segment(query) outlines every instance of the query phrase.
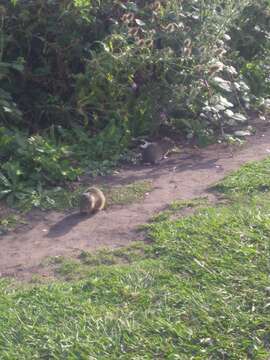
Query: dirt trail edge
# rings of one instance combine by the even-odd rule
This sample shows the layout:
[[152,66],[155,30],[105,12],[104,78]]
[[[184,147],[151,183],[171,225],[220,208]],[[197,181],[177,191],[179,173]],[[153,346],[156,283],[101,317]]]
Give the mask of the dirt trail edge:
[[152,180],[154,189],[142,202],[124,206],[114,206],[90,218],[83,219],[75,213],[69,214],[54,212],[47,212],[34,221],[31,228],[27,227],[0,238],[0,272],[2,276],[13,275],[20,277],[24,274],[33,274],[43,259],[49,256],[58,256],[62,255],[69,256],[75,255],[82,250],[94,251],[106,247],[113,248],[129,244],[133,241],[139,240],[140,236],[136,230],[137,226],[146,222],[157,211],[163,210],[165,206],[175,200],[186,199],[207,195],[207,188],[244,163],[249,161],[262,159],[270,155],[270,128],[264,132],[258,131],[255,136],[250,137],[246,145],[232,156],[228,148],[223,145],[214,145],[202,150],[186,149],[175,157],[165,160],[161,165],[153,167],[136,167],[123,171],[117,175],[113,176],[113,184],[119,184],[142,180]]

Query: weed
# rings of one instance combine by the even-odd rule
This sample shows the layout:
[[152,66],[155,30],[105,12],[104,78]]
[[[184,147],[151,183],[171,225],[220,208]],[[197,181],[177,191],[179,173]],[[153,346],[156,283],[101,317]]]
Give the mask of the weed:
[[26,224],[27,222],[23,219],[21,215],[16,215],[12,214],[0,219],[0,235],[6,234],[9,230],[13,229],[20,224]]

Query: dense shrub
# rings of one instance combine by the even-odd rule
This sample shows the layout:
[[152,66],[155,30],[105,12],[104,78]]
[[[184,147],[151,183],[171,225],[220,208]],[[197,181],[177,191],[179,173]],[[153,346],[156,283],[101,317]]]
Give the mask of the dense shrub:
[[252,2],[245,7],[238,19],[237,23],[232,26],[231,32],[232,36],[231,45],[232,50],[235,51],[235,61],[248,84],[251,90],[251,94],[255,97],[270,97],[270,4],[269,0],[260,0],[255,2]]
[[238,50],[238,55],[247,61],[251,61],[258,56],[265,56],[265,49],[269,48],[270,24],[270,4],[269,0],[259,0],[255,2],[249,2],[247,5],[239,15],[237,22],[233,23],[231,27],[231,32],[232,38],[231,43],[232,49]]
[[92,53],[92,58],[88,61],[85,72],[77,77],[77,97],[79,106],[86,119],[99,124],[107,123],[111,118],[127,122],[130,130],[135,134],[148,133],[159,129],[160,124],[166,122],[188,133],[193,131],[209,133],[226,125],[234,125],[237,120],[243,121],[243,116],[235,115],[231,108],[235,108],[238,113],[239,99],[249,100],[246,95],[247,89],[236,69],[232,65],[232,60],[226,55],[230,38],[227,33],[234,22],[244,8],[245,2],[229,2],[225,6],[222,1],[205,2],[203,6],[198,6],[196,1],[186,2],[169,1],[165,2],[142,2],[138,4],[130,3],[122,5],[123,13],[113,33],[107,36],[96,51]]
[[10,205],[14,205],[19,202],[24,204],[32,194],[34,189],[42,190],[44,186],[60,184],[69,181],[75,180],[77,176],[80,172],[79,168],[72,167],[69,160],[70,150],[67,146],[55,142],[52,137],[42,137],[38,135],[29,137],[22,132],[8,130],[2,127],[0,130],[0,160],[1,164],[0,173],[0,198],[6,197]]
[[9,90],[24,115],[21,124],[28,127],[30,131],[35,131],[41,128],[45,128],[53,123],[61,123],[69,127],[74,118],[74,111],[73,93],[74,83],[73,74],[83,69],[83,58],[87,50],[87,45],[96,40],[95,33],[82,18],[78,9],[74,6],[72,1],[30,1],[18,0],[15,5],[8,0],[4,0],[5,13],[3,29],[5,34],[3,46],[3,59],[7,64],[20,59],[24,64],[24,72],[17,72],[8,77],[8,84],[4,84]]
[[[199,2],[157,1],[118,2],[104,1],[57,1],[5,0],[1,7],[3,36],[2,40],[1,73],[4,79],[2,90],[10,104],[8,112],[12,111],[18,120],[14,102],[23,114],[23,120],[15,122],[16,126],[26,126],[32,133],[54,124],[71,127],[79,123],[87,128],[92,135],[101,130],[114,120],[122,127],[124,122],[134,135],[158,130],[160,123],[165,121],[177,126],[185,132],[211,131],[212,127],[217,128],[230,118],[229,124],[233,123],[231,110],[226,114],[230,103],[223,101],[224,95],[234,107],[246,88],[238,84],[239,77],[237,71],[231,67],[233,61],[228,54],[232,43],[244,55],[243,44],[247,42],[240,37],[249,34],[251,28],[260,22],[260,14],[267,11],[264,4],[250,5],[248,0],[225,2],[220,0]],[[227,33],[242,19],[236,39],[230,39]],[[266,37],[261,40],[255,37],[253,42],[264,48]],[[244,17],[256,14],[247,24]],[[263,26],[267,27],[267,15]],[[3,72],[3,66],[8,70]]]

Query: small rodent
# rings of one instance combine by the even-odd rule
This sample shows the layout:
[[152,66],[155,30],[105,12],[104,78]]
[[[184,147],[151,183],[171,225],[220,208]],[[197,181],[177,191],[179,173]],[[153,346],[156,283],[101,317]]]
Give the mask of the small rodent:
[[144,144],[140,146],[142,153],[142,162],[145,163],[149,163],[154,165],[158,163],[158,161],[162,159],[166,154],[172,145],[172,141],[168,138],[166,138],[159,144],[154,142],[150,142],[144,141]]
[[95,187],[90,187],[83,193],[82,193],[80,198],[79,205],[80,213],[89,215],[102,210],[104,209],[106,202],[106,200],[105,196],[101,190]]
[[142,151],[142,162],[145,163],[149,163],[155,165],[161,159],[162,153],[160,146],[156,143],[145,142],[144,144],[140,146],[140,147]]

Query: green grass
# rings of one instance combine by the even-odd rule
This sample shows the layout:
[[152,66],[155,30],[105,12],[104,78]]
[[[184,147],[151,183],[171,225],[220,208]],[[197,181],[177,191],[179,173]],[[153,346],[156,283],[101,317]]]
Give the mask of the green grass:
[[[158,213],[151,218],[151,222],[159,222],[171,219],[174,216],[181,214],[181,211],[189,209],[198,209],[203,206],[207,205],[208,199],[206,198],[193,198],[195,199],[185,200],[177,200],[170,204],[167,209],[163,211]],[[148,228],[149,224],[148,224],[140,226],[143,229]]]
[[177,200],[173,202],[173,203],[169,205],[169,210],[174,211],[179,211],[186,208],[195,208],[207,204],[208,199],[203,197],[199,197],[201,198],[197,198],[186,200]]
[[[260,187],[250,174],[255,172],[261,183],[267,182],[267,162],[245,166],[237,173],[224,180],[232,192],[240,191],[242,196],[230,204],[201,208],[191,216],[174,220],[165,218],[148,225],[148,234],[153,241],[149,244],[137,244],[124,250],[106,251],[93,255],[84,252],[78,260],[54,258],[54,265],[60,279],[45,285],[15,285],[2,281],[0,296],[0,358],[6,360],[13,359],[166,359],[233,359],[258,359],[265,360],[270,358],[270,213],[270,194]],[[60,278],[72,280],[67,282]]]
[[[76,280],[86,278],[94,271],[101,266],[123,265],[133,264],[138,261],[140,261],[149,257],[149,250],[151,247],[142,242],[135,242],[131,245],[126,247],[113,250],[107,249],[101,250],[95,253],[91,253],[84,250],[77,259],[71,258],[66,258],[61,256],[46,258],[42,264],[45,267],[50,266],[55,273],[56,277],[68,280]],[[44,279],[34,276],[33,281],[36,282],[44,282]]]
[[104,191],[108,199],[108,205],[124,205],[139,201],[143,199],[146,193],[150,192],[152,189],[152,183],[149,181],[138,181],[136,182],[122,186],[113,187],[109,189],[105,187],[104,186]]
[[252,162],[245,165],[240,168],[240,169],[224,179],[224,180],[215,187],[215,189],[224,193],[228,195],[242,195],[268,191],[270,190],[270,157],[260,162]]

